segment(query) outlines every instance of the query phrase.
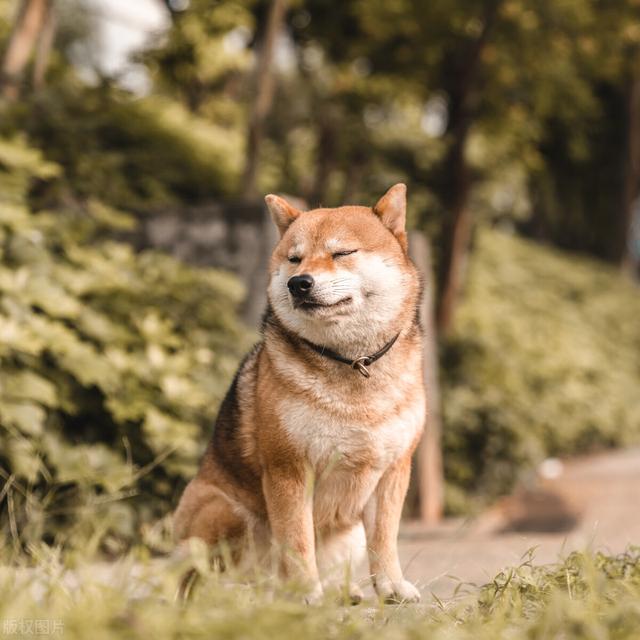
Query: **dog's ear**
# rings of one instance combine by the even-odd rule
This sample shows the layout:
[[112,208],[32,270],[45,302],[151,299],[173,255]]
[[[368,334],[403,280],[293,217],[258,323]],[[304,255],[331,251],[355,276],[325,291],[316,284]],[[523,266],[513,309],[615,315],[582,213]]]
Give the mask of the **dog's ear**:
[[265,197],[265,201],[271,215],[272,220],[279,230],[281,238],[290,225],[301,213],[300,211],[291,205],[284,199],[275,195],[270,194]]
[[389,189],[373,208],[373,212],[378,215],[382,222],[397,238],[405,252],[407,251],[407,237],[405,228],[406,220],[406,185],[402,183],[398,183]]

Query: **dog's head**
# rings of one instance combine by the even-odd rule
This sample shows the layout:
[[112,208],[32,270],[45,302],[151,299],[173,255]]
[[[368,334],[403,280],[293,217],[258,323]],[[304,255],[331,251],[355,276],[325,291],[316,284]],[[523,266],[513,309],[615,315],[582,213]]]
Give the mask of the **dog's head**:
[[347,206],[331,209],[324,208],[301,212],[282,198],[274,195],[266,195],[266,202],[281,237],[271,258],[268,297],[274,313],[286,328],[311,341],[329,346],[339,346],[355,341],[362,345],[365,335],[375,339],[389,330],[408,309],[415,299],[418,286],[415,270],[407,256],[406,217],[406,186],[398,183],[388,191],[374,207]]

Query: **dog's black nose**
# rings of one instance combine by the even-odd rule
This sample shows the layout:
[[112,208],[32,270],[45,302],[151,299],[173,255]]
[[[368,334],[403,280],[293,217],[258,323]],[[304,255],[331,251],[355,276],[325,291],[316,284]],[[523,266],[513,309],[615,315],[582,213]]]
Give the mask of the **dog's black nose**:
[[296,297],[303,297],[309,294],[314,284],[314,281],[311,275],[305,274],[294,276],[288,280],[287,285],[292,295]]

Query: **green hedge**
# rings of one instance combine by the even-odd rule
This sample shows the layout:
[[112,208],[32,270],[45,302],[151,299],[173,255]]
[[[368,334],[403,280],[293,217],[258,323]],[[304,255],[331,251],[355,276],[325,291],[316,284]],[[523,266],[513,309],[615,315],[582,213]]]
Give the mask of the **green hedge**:
[[116,539],[131,538],[140,522],[168,512],[185,478],[194,472],[199,452],[206,441],[220,400],[247,341],[234,312],[243,290],[232,276],[213,270],[193,269],[154,251],[137,254],[127,245],[112,241],[113,232],[131,227],[132,219],[97,202],[72,203],[64,210],[31,212],[28,195],[38,183],[56,181],[60,169],[20,142],[0,139],[0,455],[0,473],[4,476],[0,518],[26,539],[51,539],[69,523],[94,529],[102,518]]
[[[135,99],[106,87],[88,88],[68,79],[52,86],[11,107],[3,105],[0,134],[8,135],[16,131],[24,131],[33,145],[42,150],[45,158],[61,166],[63,172],[60,188],[67,187],[77,196],[85,198],[93,197],[116,207],[143,212],[172,205],[228,196],[235,193],[243,159],[244,141],[241,128],[225,123],[213,123],[190,113],[177,102],[156,97],[152,99]],[[42,190],[45,197],[51,194]]]
[[[67,207],[33,212],[32,194],[56,192],[56,183],[64,183],[60,168],[18,140],[0,139],[0,476],[0,515],[6,532],[12,530],[26,540],[54,538],[84,528],[113,540],[130,540],[139,534],[139,525],[169,512],[207,439],[219,401],[249,340],[234,312],[243,292],[233,277],[213,270],[193,269],[157,252],[135,253],[128,245],[112,241],[115,232],[131,228],[131,218],[94,200],[68,200]],[[505,492],[545,456],[581,452],[640,441],[640,296],[637,288],[599,263],[561,253],[501,232],[482,228],[477,235],[456,332],[443,348],[444,457],[450,511],[469,510],[476,498],[487,499]]]
[[478,232],[470,262],[467,285],[453,338],[445,346],[443,355],[444,459],[449,489],[449,508],[454,511],[469,508],[468,496],[492,497],[508,490],[519,477],[546,456],[578,453],[605,447],[626,445],[640,440],[640,289],[603,263],[561,252],[500,231],[483,228]]

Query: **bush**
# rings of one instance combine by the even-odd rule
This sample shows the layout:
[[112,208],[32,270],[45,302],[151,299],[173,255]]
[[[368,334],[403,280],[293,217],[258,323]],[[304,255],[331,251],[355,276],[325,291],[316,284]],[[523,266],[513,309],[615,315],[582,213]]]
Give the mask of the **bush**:
[[640,431],[640,297],[638,288],[602,263],[563,253],[496,230],[480,229],[471,259],[467,286],[455,333],[443,352],[444,459],[452,511],[468,507],[467,495],[492,497],[509,489],[522,474],[546,456],[580,453],[604,447],[620,446],[639,441]]
[[68,80],[33,96],[10,109],[4,109],[0,130],[6,134],[18,130],[26,132],[31,143],[41,149],[46,158],[62,166],[64,182],[76,196],[97,198],[113,206],[138,211],[146,211],[181,202],[191,202],[233,194],[243,159],[242,130],[224,123],[213,124],[189,113],[176,102],[158,98],[136,99],[107,87],[86,88]]
[[[139,521],[168,512],[184,479],[194,473],[199,452],[204,445],[219,402],[247,341],[234,312],[243,292],[234,277],[217,271],[190,268],[164,255],[152,252],[134,253],[130,246],[109,240],[114,231],[131,228],[132,219],[95,201],[54,211],[30,211],[27,196],[34,183],[55,181],[60,169],[18,141],[0,140],[0,359],[0,471],[11,489],[0,493],[12,499],[0,505],[14,530],[27,539],[51,539],[71,523],[95,529],[102,518],[116,538],[131,538]],[[118,500],[136,494],[137,498]]]

